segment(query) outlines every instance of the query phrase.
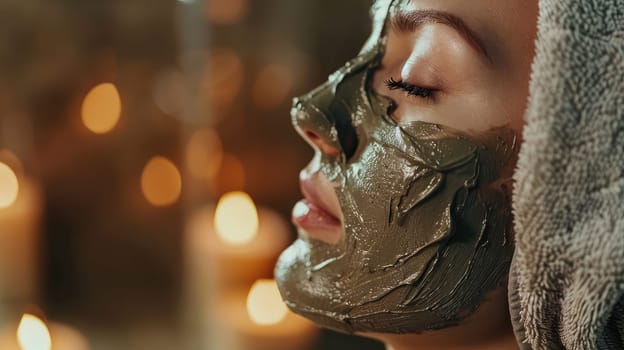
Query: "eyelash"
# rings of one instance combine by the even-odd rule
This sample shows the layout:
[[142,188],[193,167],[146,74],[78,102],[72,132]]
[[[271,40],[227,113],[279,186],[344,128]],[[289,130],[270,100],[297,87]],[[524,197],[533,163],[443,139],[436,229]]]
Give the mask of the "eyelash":
[[392,77],[385,81],[387,88],[391,90],[402,90],[407,92],[408,96],[413,96],[425,99],[432,99],[438,90],[430,88],[426,88],[418,86],[405,82],[402,80],[395,81]]

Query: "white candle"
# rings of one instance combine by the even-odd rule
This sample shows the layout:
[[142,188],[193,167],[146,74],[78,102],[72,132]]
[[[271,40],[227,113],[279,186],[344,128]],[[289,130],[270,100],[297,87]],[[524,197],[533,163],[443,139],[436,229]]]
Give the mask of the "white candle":
[[220,302],[217,317],[223,319],[222,326],[224,334],[228,335],[230,348],[240,350],[296,350],[307,349],[318,336],[319,330],[312,322],[291,312],[282,301],[274,280],[258,280],[247,293],[232,293],[228,295]]
[[259,277],[272,277],[275,261],[279,255],[288,245],[290,240],[290,229],[287,223],[280,215],[269,209],[261,208],[256,212],[255,206],[251,200],[245,193],[235,192],[224,196],[215,210],[214,206],[208,206],[200,209],[189,219],[186,239],[187,271],[191,274],[187,277],[194,280],[209,278],[223,288],[228,288],[237,286],[247,288]]
[[33,182],[25,178],[18,179],[14,171],[0,161],[0,302],[11,304],[21,304],[35,301],[38,295],[39,255],[40,238],[39,233],[42,204],[40,189]]
[[[252,283],[259,278],[273,276],[273,268],[280,253],[290,242],[290,229],[288,223],[279,215],[270,209],[262,208],[256,210],[249,196],[243,193],[237,192],[222,197],[217,214],[215,206],[210,205],[199,209],[188,218],[185,241],[186,319],[188,323],[187,327],[197,340],[196,348],[231,349],[223,342],[228,340],[217,330],[220,320],[215,318],[221,295],[234,293],[231,291],[248,291]],[[219,223],[215,224],[216,217]]]
[[5,350],[89,350],[89,346],[87,340],[76,330],[70,326],[58,323],[52,323],[48,326],[40,319],[33,315],[28,314],[24,314],[18,326],[7,327],[0,335],[0,349]]

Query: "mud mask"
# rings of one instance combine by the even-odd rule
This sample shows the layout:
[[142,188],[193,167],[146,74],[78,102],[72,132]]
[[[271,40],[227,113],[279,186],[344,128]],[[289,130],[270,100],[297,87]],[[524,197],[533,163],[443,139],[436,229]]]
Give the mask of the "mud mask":
[[384,27],[387,15],[392,9],[392,1],[379,1],[373,34],[360,55],[331,76],[324,85],[295,101],[292,116],[295,127],[300,130],[312,130],[342,151],[339,158],[322,155],[317,160],[319,169],[333,182],[343,213],[344,238],[336,245],[301,238],[282,254],[276,268],[276,277],[284,300],[291,309],[325,327],[344,332],[409,333],[443,328],[459,323],[480,305],[487,293],[497,287],[507,272],[512,256],[510,199],[496,181],[512,162],[515,152],[515,137],[513,131],[498,129],[475,138],[438,125],[421,122],[400,125],[391,118],[394,103],[371,90],[370,81],[384,51]]

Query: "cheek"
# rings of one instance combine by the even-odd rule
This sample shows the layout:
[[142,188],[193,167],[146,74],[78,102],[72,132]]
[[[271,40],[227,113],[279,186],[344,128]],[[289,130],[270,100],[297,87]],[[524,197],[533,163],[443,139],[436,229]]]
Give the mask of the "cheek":
[[393,117],[398,120],[415,121],[421,121],[446,126],[460,131],[477,133],[499,127],[508,126],[517,131],[513,126],[516,121],[511,115],[520,115],[514,106],[505,104],[503,96],[496,92],[487,90],[479,90],[446,97],[441,97],[439,102],[431,103],[399,103]]
[[468,93],[464,95],[454,103],[446,107],[448,112],[453,114],[455,118],[453,127],[466,131],[480,133],[491,129],[503,127],[510,127],[513,123],[512,115],[514,108],[506,103],[504,97],[500,92],[489,89],[483,89],[472,93]]
[[521,135],[524,125],[524,115],[527,103],[528,95],[528,77],[515,82],[509,79],[502,79],[492,84],[490,88],[486,91],[485,102],[474,102],[482,105],[481,109],[488,110],[485,115],[493,127],[504,126],[508,127],[517,133]]
[[522,132],[525,123],[524,118],[528,100],[529,93],[530,67],[520,67],[517,71],[515,80],[510,80],[506,83],[501,84],[499,90],[508,112],[511,128],[520,133]]

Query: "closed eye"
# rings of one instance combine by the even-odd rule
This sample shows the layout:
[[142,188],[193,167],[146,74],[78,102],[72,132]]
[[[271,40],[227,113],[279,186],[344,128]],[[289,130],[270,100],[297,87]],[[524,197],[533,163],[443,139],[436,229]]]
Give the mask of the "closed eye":
[[437,89],[421,87],[401,80],[396,80],[391,77],[384,82],[388,89],[393,90],[402,90],[406,92],[408,96],[414,96],[419,97],[425,99],[430,99],[434,98],[435,93],[439,91]]

